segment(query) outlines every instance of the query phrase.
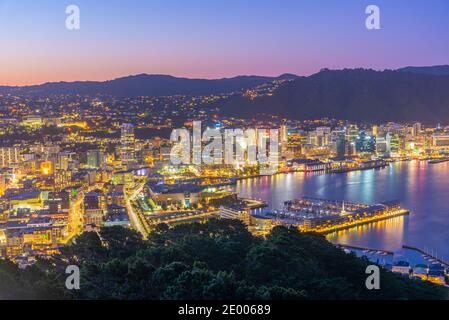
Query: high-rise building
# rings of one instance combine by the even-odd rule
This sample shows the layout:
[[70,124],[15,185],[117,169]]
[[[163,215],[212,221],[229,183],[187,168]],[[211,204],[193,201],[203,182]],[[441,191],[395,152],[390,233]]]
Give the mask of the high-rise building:
[[330,144],[333,152],[335,156],[341,158],[345,156],[345,141],[345,131],[340,129],[341,130],[335,130],[331,132],[330,140]]
[[280,140],[281,144],[286,143],[288,140],[288,129],[286,125],[281,125],[280,130]]
[[417,122],[418,123],[413,124],[412,130],[412,134],[413,136],[417,136],[421,133],[422,129],[421,123]]
[[375,137],[372,136],[367,134],[366,133],[365,131],[361,131],[356,141],[356,151],[359,152],[364,152],[371,153],[375,151]]
[[401,149],[401,136],[400,138],[399,134],[389,134],[391,133],[387,134],[387,138],[389,135],[390,143],[390,151],[392,156],[399,156]]
[[55,163],[55,169],[60,170],[69,170],[69,165],[72,160],[72,158],[74,155],[74,154],[70,152],[64,151],[65,152],[61,152],[57,155]]
[[287,151],[288,137],[288,129],[286,125],[281,125],[280,128],[280,140],[281,152],[281,156],[285,156]]
[[376,139],[376,154],[379,155],[387,156],[390,155],[390,137],[388,134],[384,136],[378,136]]
[[100,151],[101,150],[96,149],[94,150],[88,150],[87,153],[87,166],[90,168],[100,168],[100,165],[101,167],[103,157]]
[[121,129],[121,149],[120,151],[122,164],[125,166],[135,164],[135,143],[134,126],[131,124],[122,124]]
[[346,129],[346,141],[349,142],[354,142],[356,141],[359,134],[359,130],[357,125],[350,124]]

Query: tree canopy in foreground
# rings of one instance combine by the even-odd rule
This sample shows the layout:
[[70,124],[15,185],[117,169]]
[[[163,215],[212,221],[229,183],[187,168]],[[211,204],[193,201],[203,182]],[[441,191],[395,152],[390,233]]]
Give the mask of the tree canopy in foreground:
[[[293,228],[275,227],[267,238],[263,239],[252,236],[240,221],[211,220],[206,223],[183,224],[170,228],[166,225],[159,225],[145,242],[135,231],[118,227],[104,228],[98,233],[84,233],[72,244],[63,248],[61,254],[48,260],[42,260],[22,271],[9,261],[0,261],[0,298],[5,299],[219,299],[447,299],[447,288],[429,283],[405,278],[381,269],[381,290],[367,290],[365,284],[367,266],[371,264],[367,259],[348,254],[327,241],[323,236],[312,233],[301,233]],[[65,286],[66,275],[65,270],[68,265],[79,265],[81,275],[80,290],[67,290]]]

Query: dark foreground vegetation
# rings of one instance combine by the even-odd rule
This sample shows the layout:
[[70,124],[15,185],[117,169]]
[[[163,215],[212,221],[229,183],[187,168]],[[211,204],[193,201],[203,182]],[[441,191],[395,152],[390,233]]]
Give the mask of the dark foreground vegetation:
[[[76,239],[76,243],[64,248],[62,254],[49,260],[42,260],[25,270],[20,270],[12,263],[5,261],[0,262],[0,298],[5,299],[302,299],[444,299],[448,296],[446,288],[427,283],[407,279],[384,270],[381,273],[381,290],[367,290],[365,286],[367,261],[345,253],[331,244],[321,235],[305,233],[283,227],[276,227],[266,239],[254,238],[239,221],[212,220],[205,224],[193,223],[169,228],[165,225],[159,225],[146,242],[136,232],[118,227],[101,229],[100,235],[93,233],[85,233]],[[81,272],[80,290],[68,291],[65,286],[67,264],[79,265]]]

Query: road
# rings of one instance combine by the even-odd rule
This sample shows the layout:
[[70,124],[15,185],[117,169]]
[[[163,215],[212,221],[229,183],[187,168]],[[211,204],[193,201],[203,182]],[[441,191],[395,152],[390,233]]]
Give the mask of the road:
[[140,233],[141,233],[143,238],[147,240],[148,234],[148,230],[142,221],[142,219],[139,215],[134,209],[131,203],[133,201],[134,201],[141,192],[145,185],[145,183],[141,183],[136,189],[132,191],[132,195],[128,196],[128,191],[125,192],[125,196],[126,206],[130,220],[131,223],[133,227],[134,228]]

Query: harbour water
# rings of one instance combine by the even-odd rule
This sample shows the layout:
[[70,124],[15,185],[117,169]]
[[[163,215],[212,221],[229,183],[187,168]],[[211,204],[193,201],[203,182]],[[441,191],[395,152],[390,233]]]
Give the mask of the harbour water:
[[395,252],[395,260],[402,257],[412,263],[421,263],[420,254],[401,249],[404,244],[424,249],[445,260],[449,260],[449,192],[449,163],[430,164],[425,161],[417,161],[393,163],[383,169],[377,169],[339,174],[308,174],[300,173],[284,174],[248,179],[239,181],[235,187],[240,196],[266,200],[269,204],[269,209],[277,209],[282,207],[284,201],[308,196],[334,200],[343,200],[373,204],[390,200],[399,200],[402,206],[411,211],[410,215],[383,221],[328,235],[328,239],[332,242],[376,249],[381,249]]

